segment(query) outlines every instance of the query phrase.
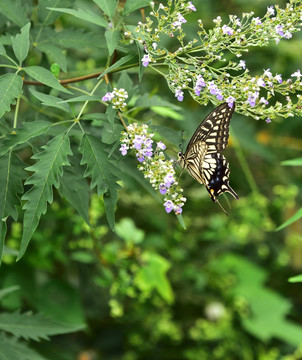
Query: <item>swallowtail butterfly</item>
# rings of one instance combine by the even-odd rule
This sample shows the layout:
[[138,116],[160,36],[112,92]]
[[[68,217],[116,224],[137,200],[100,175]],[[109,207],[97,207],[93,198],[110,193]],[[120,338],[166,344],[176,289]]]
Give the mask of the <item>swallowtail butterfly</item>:
[[231,193],[234,198],[238,200],[238,196],[229,184],[229,173],[230,175],[229,165],[225,157],[220,153],[227,147],[229,136],[229,128],[230,120],[234,111],[235,103],[231,109],[226,102],[216,108],[202,121],[191,138],[184,153],[178,153],[178,163],[183,169],[187,169],[191,176],[200,183],[205,186],[211,197],[212,201],[217,202],[225,213],[226,212],[218,201],[217,197],[225,192]]

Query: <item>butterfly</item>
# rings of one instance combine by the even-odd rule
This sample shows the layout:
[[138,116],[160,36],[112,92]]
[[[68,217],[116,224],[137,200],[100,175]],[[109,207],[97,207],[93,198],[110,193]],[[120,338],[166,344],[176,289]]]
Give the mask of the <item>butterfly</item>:
[[225,157],[220,153],[227,147],[229,136],[229,127],[231,118],[235,108],[235,103],[231,108],[227,103],[223,103],[214,109],[202,122],[198,127],[191,138],[184,153],[179,152],[177,162],[183,169],[187,169],[191,176],[200,183],[204,185],[209,193],[212,200],[218,203],[226,215],[228,215],[216,197],[225,192],[229,192],[235,199],[239,199],[238,194],[229,186],[229,176],[230,174],[229,165]]

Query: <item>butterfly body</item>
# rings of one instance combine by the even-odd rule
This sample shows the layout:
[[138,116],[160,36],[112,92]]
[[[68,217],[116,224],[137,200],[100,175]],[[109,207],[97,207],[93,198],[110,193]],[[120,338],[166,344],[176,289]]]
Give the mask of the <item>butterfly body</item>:
[[217,197],[223,193],[228,192],[232,194],[234,198],[238,199],[238,196],[229,184],[229,176],[230,172],[228,163],[225,157],[220,153],[227,147],[229,136],[229,126],[231,117],[234,111],[235,104],[231,109],[226,102],[220,105],[207,116],[198,127],[190,140],[185,152],[178,153],[178,163],[183,169],[187,169],[191,176],[206,187],[211,197],[214,202],[218,201]]

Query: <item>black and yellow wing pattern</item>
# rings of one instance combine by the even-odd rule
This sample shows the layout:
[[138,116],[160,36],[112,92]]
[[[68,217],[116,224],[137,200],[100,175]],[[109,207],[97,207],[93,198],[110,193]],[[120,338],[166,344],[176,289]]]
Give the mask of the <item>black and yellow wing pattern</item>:
[[227,103],[223,103],[213,110],[202,122],[198,127],[191,138],[184,153],[178,153],[178,162],[183,168],[187,169],[191,176],[206,187],[213,201],[217,201],[218,196],[225,192],[231,193],[236,200],[238,196],[229,184],[229,176],[230,174],[229,165],[225,157],[220,153],[227,147],[229,136],[229,130],[230,120],[234,111],[235,103],[231,108]]

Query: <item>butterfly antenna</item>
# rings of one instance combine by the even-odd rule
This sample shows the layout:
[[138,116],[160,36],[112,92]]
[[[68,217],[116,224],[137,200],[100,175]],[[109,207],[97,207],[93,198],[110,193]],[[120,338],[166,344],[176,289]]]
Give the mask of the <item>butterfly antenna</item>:
[[222,210],[225,214],[227,217],[228,215],[228,214],[224,208],[221,204],[217,198],[216,201]]
[[181,133],[181,144],[179,144],[179,149],[180,147],[181,152],[183,152],[183,148],[184,138],[184,130],[182,130]]

